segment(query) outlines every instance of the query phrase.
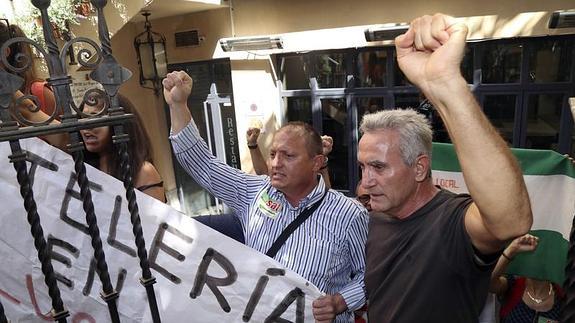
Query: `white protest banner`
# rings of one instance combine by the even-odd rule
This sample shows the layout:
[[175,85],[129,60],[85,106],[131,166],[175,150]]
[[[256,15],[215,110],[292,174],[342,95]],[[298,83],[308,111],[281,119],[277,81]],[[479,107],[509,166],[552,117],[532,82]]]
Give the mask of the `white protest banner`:
[[[153,275],[158,279],[154,286],[163,322],[263,322],[275,316],[293,322],[314,322],[310,303],[322,294],[315,286],[270,258],[211,229],[144,194],[137,192],[140,215]],[[73,161],[70,156],[37,139],[21,140],[22,148],[27,151],[28,167],[32,180],[35,199],[65,307],[70,311],[69,322],[110,322],[106,303],[100,298],[101,284],[92,264],[93,253],[77,184],[73,172]],[[49,320],[51,305],[34,244],[16,177],[16,173],[8,158],[11,153],[8,143],[0,143],[0,194],[2,201],[0,212],[0,299],[11,322],[41,322]],[[122,322],[151,322],[145,289],[139,282],[141,273],[122,183],[87,165],[87,171],[97,218],[112,283],[120,293],[118,308]]]

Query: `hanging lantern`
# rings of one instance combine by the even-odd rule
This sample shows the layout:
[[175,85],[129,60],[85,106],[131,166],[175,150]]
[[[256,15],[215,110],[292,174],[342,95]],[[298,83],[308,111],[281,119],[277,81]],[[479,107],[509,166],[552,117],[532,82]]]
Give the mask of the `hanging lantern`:
[[145,31],[135,37],[134,44],[136,50],[140,72],[140,85],[145,88],[153,89],[157,96],[162,88],[161,80],[167,75],[167,68],[166,41],[164,36],[151,30],[152,26],[148,19],[151,14],[147,11],[141,13],[145,18]]

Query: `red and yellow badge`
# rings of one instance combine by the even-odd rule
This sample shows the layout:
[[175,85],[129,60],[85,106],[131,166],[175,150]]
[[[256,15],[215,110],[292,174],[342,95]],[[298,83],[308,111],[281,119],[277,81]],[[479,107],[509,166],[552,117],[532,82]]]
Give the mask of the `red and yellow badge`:
[[275,219],[279,213],[281,209],[282,206],[280,202],[275,200],[271,199],[267,193],[268,192],[263,192],[259,200],[258,205],[259,210],[267,216],[273,219]]

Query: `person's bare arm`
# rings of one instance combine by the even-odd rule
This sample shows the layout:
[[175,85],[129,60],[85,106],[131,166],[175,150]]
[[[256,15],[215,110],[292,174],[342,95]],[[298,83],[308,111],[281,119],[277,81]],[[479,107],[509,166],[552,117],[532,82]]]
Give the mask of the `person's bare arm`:
[[49,88],[45,86],[43,88],[44,103],[46,104],[45,110],[51,112],[56,110],[56,100],[54,94],[54,92]]
[[260,128],[250,127],[246,133],[246,138],[254,170],[258,175],[268,175],[268,169],[267,164],[259,148],[258,144],[258,140],[260,132]]
[[[154,165],[149,162],[145,162],[139,170],[134,183],[135,187],[141,187],[149,185],[156,184],[162,182],[161,177]],[[166,203],[165,195],[165,191],[163,185],[161,186],[156,186],[150,187],[142,191],[144,193],[161,201],[162,202]]]
[[333,147],[333,139],[331,136],[323,135],[322,137],[321,135],[322,141],[322,153],[325,157],[326,160],[324,165],[320,170],[320,174],[321,174],[325,184],[328,189],[331,188],[331,181],[329,173],[329,165],[328,160],[329,160],[328,156],[331,152]]
[[176,71],[168,74],[162,83],[164,87],[164,97],[166,102],[170,108],[170,113],[171,125],[173,134],[177,134],[192,121],[192,117],[187,105],[187,99],[192,90],[193,80],[189,75],[182,71]]
[[498,295],[498,296],[502,296],[507,292],[508,286],[507,280],[503,275],[509,264],[517,254],[524,252],[528,252],[536,250],[538,243],[538,237],[528,234],[527,234],[513,240],[503,252],[496,265],[492,273],[489,291]]
[[476,101],[460,71],[460,66],[464,53],[465,43],[468,29],[464,24],[458,23],[453,17],[438,14],[419,18],[412,22],[409,30],[403,35],[397,37],[395,41],[399,66],[412,83],[418,86],[438,111],[449,133],[459,160],[465,181],[474,202],[468,209],[465,218],[465,226],[475,247],[483,253],[491,253],[501,249],[508,240],[527,233],[532,223],[532,216],[529,198],[518,163],[504,141],[487,119]]

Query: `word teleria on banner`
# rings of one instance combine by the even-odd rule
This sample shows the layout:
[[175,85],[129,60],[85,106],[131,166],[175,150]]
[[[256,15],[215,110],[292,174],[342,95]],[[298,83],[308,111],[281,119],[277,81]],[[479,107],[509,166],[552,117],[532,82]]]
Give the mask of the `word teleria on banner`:
[[[192,317],[199,322],[262,322],[266,321],[313,322],[311,302],[322,294],[316,287],[267,256],[222,235],[147,195],[137,192],[137,196],[144,235],[149,253],[150,267],[158,282],[154,285],[163,322],[180,322],[182,317]],[[72,161],[68,155],[36,139],[28,139],[20,142],[26,151],[32,185],[50,255],[64,304],[71,314],[71,322],[106,322],[110,320],[105,302],[100,298],[101,285],[98,278],[87,226]],[[0,271],[0,298],[8,318],[13,321],[40,322],[50,320],[51,302],[44,282],[16,178],[16,174],[7,157],[11,154],[8,144],[2,142],[0,149],[0,174],[0,195],[4,200],[0,213],[0,259],[4,259]],[[87,165],[88,178],[112,282],[119,293],[118,306],[121,322],[151,322],[145,290],[139,282],[141,273],[122,183]]]

